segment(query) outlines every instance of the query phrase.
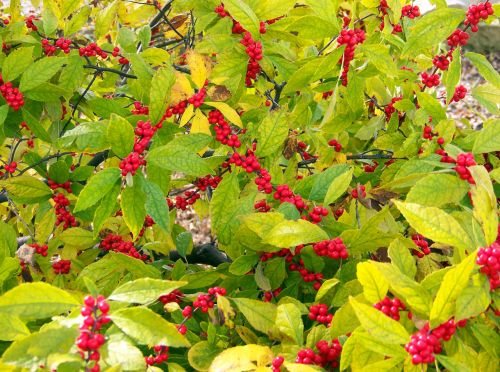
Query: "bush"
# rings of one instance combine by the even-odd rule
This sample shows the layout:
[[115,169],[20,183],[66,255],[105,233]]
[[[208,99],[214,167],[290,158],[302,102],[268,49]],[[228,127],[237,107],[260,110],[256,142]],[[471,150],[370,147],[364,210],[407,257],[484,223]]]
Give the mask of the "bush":
[[[0,369],[76,371],[163,370],[238,371],[403,370],[498,371],[500,294],[500,255],[497,199],[500,194],[500,120],[484,119],[480,128],[448,118],[449,105],[470,94],[494,116],[499,114],[500,76],[483,55],[465,51],[469,33],[478,31],[477,24],[496,20],[491,2],[483,2],[466,10],[447,8],[444,1],[436,1],[437,9],[425,15],[407,1],[225,0],[223,4],[214,1],[174,0],[163,4],[148,2],[45,2],[41,12],[22,17],[19,1],[13,1],[2,17],[0,135],[2,146],[0,249]],[[211,217],[212,243],[193,245],[193,234],[178,223],[177,212],[193,208],[199,218]],[[469,91],[460,83],[462,57],[469,59],[486,81]]]

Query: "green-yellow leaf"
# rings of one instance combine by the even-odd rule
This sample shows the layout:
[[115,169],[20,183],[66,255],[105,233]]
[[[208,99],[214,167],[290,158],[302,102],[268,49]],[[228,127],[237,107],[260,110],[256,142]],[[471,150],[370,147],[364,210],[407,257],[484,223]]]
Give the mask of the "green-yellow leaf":
[[478,154],[497,151],[500,151],[500,120],[497,119],[490,122],[481,129],[475,139],[473,148],[472,150],[474,154]]
[[25,92],[32,89],[37,87],[52,78],[61,68],[67,61],[67,57],[52,57],[50,58],[43,58],[30,65],[22,75],[19,87],[20,91]]
[[497,238],[498,232],[498,208],[496,195],[489,175],[486,169],[482,166],[471,166],[469,169],[475,181],[475,185],[471,185],[471,190],[473,205],[473,213],[476,220],[480,222],[486,241],[488,245],[492,244]]
[[273,359],[273,353],[269,347],[260,345],[251,344],[249,345],[233,347],[225,350],[214,359],[208,370],[210,372],[226,372],[249,371],[256,371],[259,367],[263,368],[271,363]]
[[488,82],[494,85],[498,88],[500,88],[500,75],[491,64],[484,55],[472,52],[466,52],[464,57],[470,60],[487,82]]
[[257,136],[257,141],[259,145],[257,148],[257,153],[259,157],[264,157],[276,154],[283,146],[289,130],[287,123],[286,116],[281,113],[276,113],[274,112],[267,115],[258,127]]
[[20,320],[18,316],[12,314],[4,313],[0,316],[0,328],[2,331],[0,334],[0,341],[12,341],[17,338],[21,338],[30,334],[30,332],[26,325]]
[[448,204],[456,204],[464,197],[468,190],[467,184],[462,180],[454,175],[437,173],[439,174],[430,174],[420,179],[409,191],[406,198],[406,202],[419,204],[423,206],[438,207]]
[[125,188],[122,192],[121,197],[121,206],[123,213],[123,218],[134,238],[136,238],[144,224],[146,213],[145,205],[146,201],[146,196],[144,192],[140,187],[136,181],[133,186]]
[[226,10],[230,13],[232,18],[239,22],[243,27],[245,29],[252,34],[253,37],[256,38],[260,35],[259,30],[259,20],[253,11],[252,8],[243,1],[239,0],[229,0],[224,2],[224,6]]
[[32,56],[34,47],[22,47],[12,51],[5,59],[2,66],[2,77],[5,82],[12,81],[16,79],[19,76],[32,64],[33,60]]
[[352,168],[347,171],[343,173],[336,177],[333,181],[328,187],[324,200],[324,204],[327,205],[332,203],[344,193],[347,189],[352,179],[353,174],[353,170]]
[[90,178],[90,179],[80,193],[74,209],[75,212],[81,211],[91,207],[104,197],[107,193],[111,191],[121,176],[121,172],[119,168],[107,168],[101,171],[100,171]]
[[296,246],[300,244],[304,244],[318,242],[329,238],[327,233],[318,226],[308,221],[302,220],[298,220],[296,221],[285,221],[278,224],[263,238],[263,243],[273,245],[284,248],[289,247]]
[[168,63],[168,65],[160,67],[155,73],[151,83],[150,95],[149,114],[152,123],[156,124],[160,121],[166,109],[169,102],[171,90],[175,82],[175,75],[172,67]]
[[144,304],[152,302],[158,299],[160,296],[168,294],[174,290],[183,286],[187,282],[171,281],[148,278],[141,278],[124,284],[115,289],[109,297],[110,300],[132,303]]
[[363,263],[358,263],[356,272],[358,280],[362,284],[364,297],[370,302],[375,304],[383,299],[386,295],[389,288],[389,283],[385,279],[383,275],[373,266],[367,262],[361,262]]
[[79,227],[75,227],[65,230],[60,236],[59,234],[59,239],[65,244],[76,247],[80,249],[84,249],[92,247],[98,241],[94,239],[93,232]]
[[245,317],[253,328],[264,333],[268,334],[274,326],[277,312],[277,308],[274,304],[246,298],[233,298],[232,301],[237,305],[238,309]]
[[295,344],[299,346],[303,344],[303,336],[304,326],[301,317],[301,313],[297,306],[291,303],[279,305],[277,309],[276,320],[276,326],[279,332],[283,335],[282,342]]
[[134,143],[134,130],[131,124],[125,119],[113,113],[112,113],[110,117],[109,123],[107,129],[107,137],[113,151],[117,155],[122,158],[128,155],[132,150]]
[[23,175],[10,178],[4,181],[0,181],[0,186],[6,189],[8,196],[21,203],[32,204],[48,200],[52,195],[52,190],[42,181],[32,176]]

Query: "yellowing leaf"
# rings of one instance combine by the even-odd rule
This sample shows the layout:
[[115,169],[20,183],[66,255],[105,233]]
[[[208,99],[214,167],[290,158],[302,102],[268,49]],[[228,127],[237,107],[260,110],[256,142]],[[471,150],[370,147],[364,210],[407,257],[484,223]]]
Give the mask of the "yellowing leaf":
[[328,187],[324,200],[324,204],[328,205],[332,203],[344,193],[347,189],[352,179],[353,174],[353,170],[352,168],[347,171],[341,174],[334,179]]
[[211,134],[210,129],[210,125],[207,118],[203,113],[200,109],[196,110],[194,118],[192,120],[191,128],[190,133],[202,133],[210,135]]
[[175,83],[172,88],[169,103],[172,104],[176,104],[182,101],[187,99],[193,95],[194,91],[186,75],[177,71],[175,73]]
[[389,287],[388,283],[383,276],[375,267],[371,265],[367,262],[363,262],[357,264],[357,277],[359,281],[362,285],[364,290],[364,297],[370,302],[374,304],[382,300],[386,295]]
[[221,112],[228,121],[237,126],[241,128],[243,128],[243,124],[239,115],[233,108],[226,103],[222,102],[204,102],[205,105],[211,106],[215,108]]
[[263,239],[263,243],[273,245],[284,248],[296,246],[300,244],[304,244],[318,242],[329,238],[325,231],[324,231],[318,226],[308,221],[302,220],[298,220],[296,221],[284,221],[275,226]]
[[301,313],[297,306],[291,303],[279,305],[277,309],[276,320],[276,325],[279,332],[285,337],[282,340],[283,343],[291,342],[298,345],[302,345],[303,341],[303,336],[304,326],[301,317]]
[[407,195],[406,202],[414,203],[427,206],[439,207],[446,204],[456,204],[464,197],[468,190],[467,183],[453,175],[445,174],[430,174],[420,179],[413,187],[412,187]]
[[209,73],[209,63],[205,57],[199,54],[193,50],[189,50],[186,54],[186,58],[191,74],[191,78],[199,90],[204,87],[207,78]]
[[474,166],[469,168],[476,184],[471,186],[471,190],[473,203],[473,212],[474,216],[481,224],[488,246],[496,240],[498,232],[498,211],[497,200],[490,177],[486,169],[482,166]]
[[231,348],[225,350],[214,359],[208,370],[210,372],[239,372],[255,370],[259,367],[265,366],[271,363],[273,357],[273,353],[269,347],[265,346],[250,344],[252,345],[238,346]]
[[246,298],[233,298],[232,300],[251,325],[257,330],[267,334],[274,326],[277,310],[274,304]]

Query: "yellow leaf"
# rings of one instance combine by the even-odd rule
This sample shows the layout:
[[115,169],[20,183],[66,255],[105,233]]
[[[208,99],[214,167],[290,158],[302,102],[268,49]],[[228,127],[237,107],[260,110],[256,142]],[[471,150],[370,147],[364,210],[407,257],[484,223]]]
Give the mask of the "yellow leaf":
[[191,72],[191,77],[197,88],[201,89],[204,85],[209,73],[209,67],[207,59],[203,56],[192,50],[188,50],[186,57],[187,63]]
[[170,104],[176,104],[181,101],[185,100],[193,95],[194,91],[186,75],[179,72],[175,73],[176,82],[173,87],[171,93]]
[[190,133],[202,133],[206,134],[211,135],[210,129],[210,125],[206,116],[198,109],[196,112],[191,125],[191,129]]
[[273,353],[269,347],[252,344],[251,345],[239,346],[227,349],[218,355],[213,361],[208,371],[211,372],[235,372],[255,370],[259,367],[265,366],[271,363],[273,358]]
[[222,102],[205,102],[205,104],[213,107],[219,110],[224,116],[227,120],[241,128],[243,127],[243,125],[240,117],[238,113],[231,107],[227,104]]
[[181,128],[182,127],[185,126],[190,120],[193,117],[194,107],[193,105],[189,105],[182,116],[179,124]]

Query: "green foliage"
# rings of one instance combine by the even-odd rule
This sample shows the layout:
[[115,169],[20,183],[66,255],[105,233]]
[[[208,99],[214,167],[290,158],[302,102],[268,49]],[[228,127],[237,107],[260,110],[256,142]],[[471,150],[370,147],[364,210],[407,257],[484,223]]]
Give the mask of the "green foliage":
[[[476,32],[464,9],[448,8],[445,1],[432,1],[436,9],[420,16],[409,0],[302,1],[280,0],[180,0],[152,2],[57,0],[33,2],[34,15],[24,15],[20,0],[11,0],[0,16],[0,212],[0,370],[117,371],[267,371],[283,360],[280,371],[498,371],[500,288],[494,257],[500,250],[498,210],[500,167],[499,74],[486,57],[448,39],[456,30]],[[460,99],[463,60],[469,60],[485,80],[466,92],[489,112],[478,127],[450,117],[451,103]],[[436,335],[439,345],[426,354],[433,360],[421,364],[410,346],[417,335]],[[424,84],[424,73],[439,76],[438,84]],[[481,13],[481,22],[492,23],[498,16]],[[201,244],[198,232],[207,228],[205,243]],[[439,68],[436,57],[447,60],[447,68]]]

